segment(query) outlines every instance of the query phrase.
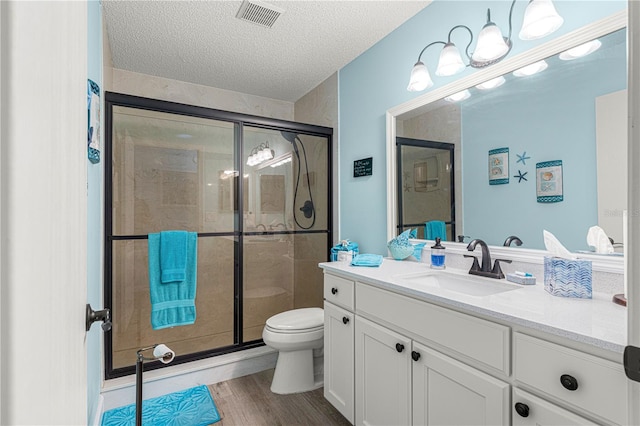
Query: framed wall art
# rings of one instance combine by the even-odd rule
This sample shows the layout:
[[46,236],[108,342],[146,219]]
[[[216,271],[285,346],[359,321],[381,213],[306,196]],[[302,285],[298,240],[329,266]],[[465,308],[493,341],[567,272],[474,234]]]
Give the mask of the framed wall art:
[[563,201],[563,175],[562,160],[555,160],[553,161],[542,162],[536,164],[536,188],[537,202],[542,203],[553,203]]
[[497,148],[489,151],[489,184],[492,185],[509,184],[509,148]]
[[99,163],[100,159],[100,89],[98,85],[91,80],[88,80],[87,102],[88,120],[88,130],[87,134],[88,152],[88,159],[93,163]]

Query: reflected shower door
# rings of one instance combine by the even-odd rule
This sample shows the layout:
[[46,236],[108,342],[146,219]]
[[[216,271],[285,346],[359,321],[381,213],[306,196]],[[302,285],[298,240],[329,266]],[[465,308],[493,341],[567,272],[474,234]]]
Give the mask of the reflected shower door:
[[454,241],[455,231],[454,156],[454,144],[397,137],[397,141],[398,221],[398,233],[411,228],[418,228],[418,238],[426,238],[425,231],[425,223],[433,220],[446,222],[447,241]]
[[[114,105],[112,114],[111,217],[107,219],[112,232],[106,232],[111,245],[111,267],[113,327],[111,352],[113,369],[131,366],[136,362],[136,349],[162,342],[172,348],[178,355],[201,352],[234,344],[234,272],[236,197],[234,181],[238,174],[235,170],[235,143],[236,125],[229,122]],[[150,303],[148,277],[147,235],[165,230],[184,230],[199,233],[196,306],[197,321],[191,326],[152,330],[150,320]]]

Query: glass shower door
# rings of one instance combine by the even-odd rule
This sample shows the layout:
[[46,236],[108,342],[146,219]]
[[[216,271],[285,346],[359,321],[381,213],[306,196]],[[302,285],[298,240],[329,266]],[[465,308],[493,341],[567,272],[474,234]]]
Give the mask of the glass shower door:
[[329,153],[329,142],[327,137],[254,127],[245,125],[243,129],[243,165],[244,169],[243,188],[243,298],[243,338],[245,342],[261,339],[265,322],[271,316],[284,311],[304,307],[322,306],[322,273],[317,264],[326,260],[329,244]]
[[[196,353],[234,344],[234,259],[237,236],[235,231],[236,203],[235,179],[239,176],[235,166],[235,146],[236,124],[228,122],[114,105],[112,127],[111,217],[106,218],[111,247],[111,271],[113,328],[111,335],[112,370],[135,364],[137,349],[161,342],[166,344],[178,354]],[[151,310],[148,279],[147,235],[165,230],[184,230],[198,233],[198,258],[196,306],[197,320],[191,326],[152,330],[150,319]]]

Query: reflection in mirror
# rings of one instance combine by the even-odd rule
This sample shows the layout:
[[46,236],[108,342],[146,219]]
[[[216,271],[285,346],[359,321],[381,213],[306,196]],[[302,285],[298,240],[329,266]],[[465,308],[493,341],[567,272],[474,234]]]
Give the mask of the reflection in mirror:
[[[592,250],[585,239],[590,226],[599,225],[617,242],[622,242],[622,212],[626,207],[626,28],[598,38],[600,46],[581,46],[561,56],[557,55],[468,89],[466,98],[453,102],[442,99],[419,108],[419,112],[404,113],[396,118],[396,136],[452,143],[455,147],[455,192],[459,199],[455,201],[456,234],[479,238],[492,245],[501,245],[509,235],[517,235],[523,242],[522,247],[544,249],[542,229],[550,231],[572,251]],[[488,170],[489,150],[508,148],[508,184],[490,185]],[[542,182],[536,171],[544,162],[561,161],[562,180],[554,181],[556,191],[562,196],[544,197]],[[405,178],[396,170],[396,180],[401,181]],[[413,213],[402,210],[405,216]]]
[[398,200],[399,204],[398,219],[398,233],[411,228],[417,229],[417,238],[434,239],[439,236],[442,241],[453,241],[456,233],[455,216],[455,188],[453,172],[454,166],[454,144],[397,137],[397,144],[398,174],[403,178],[398,180]]

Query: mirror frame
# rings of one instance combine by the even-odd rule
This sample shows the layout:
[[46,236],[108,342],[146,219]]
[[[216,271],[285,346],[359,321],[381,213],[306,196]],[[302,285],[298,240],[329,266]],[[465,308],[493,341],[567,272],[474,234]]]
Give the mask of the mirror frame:
[[[396,120],[399,116],[412,112],[417,116],[424,107],[433,102],[496,77],[506,74],[527,65],[560,53],[568,49],[597,38],[627,27],[628,19],[628,13],[626,9],[619,12],[589,24],[484,69],[479,70],[468,76],[464,77],[389,109],[386,114],[387,200],[387,240],[395,239],[397,223],[397,201],[396,152],[395,148],[396,134]],[[499,247],[507,251],[518,250],[522,255],[525,251],[530,254],[546,252],[543,250]],[[466,248],[466,243],[446,242],[455,247]],[[594,256],[603,261],[601,256]],[[462,205],[455,208],[462,209]],[[613,263],[619,263],[615,259]]]

